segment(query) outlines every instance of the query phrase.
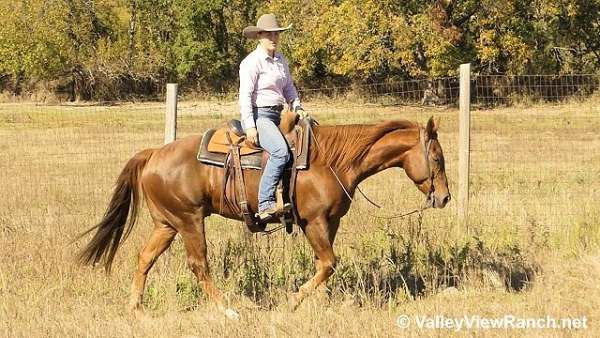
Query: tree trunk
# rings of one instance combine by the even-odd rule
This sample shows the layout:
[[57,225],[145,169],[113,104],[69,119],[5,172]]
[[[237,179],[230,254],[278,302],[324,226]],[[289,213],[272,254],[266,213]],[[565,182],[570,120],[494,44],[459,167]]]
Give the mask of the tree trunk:
[[77,66],[73,68],[72,73],[73,84],[72,88],[72,95],[71,100],[77,102],[82,101],[91,100],[91,83],[90,78],[82,66]]
[[14,96],[18,96],[20,95],[22,91],[22,87],[21,87],[24,76],[24,72],[25,71],[21,70],[16,74],[15,74],[13,90],[13,94]]
[[129,23],[128,34],[128,62],[127,66],[131,69],[133,61],[134,49],[134,41],[136,30],[137,5],[137,0],[130,0],[130,14],[131,14]]

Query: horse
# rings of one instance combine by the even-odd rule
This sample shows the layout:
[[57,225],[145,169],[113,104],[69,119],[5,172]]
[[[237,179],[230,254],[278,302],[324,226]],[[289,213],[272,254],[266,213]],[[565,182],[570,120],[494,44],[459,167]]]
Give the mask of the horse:
[[[207,247],[205,235],[205,218],[214,213],[227,218],[241,220],[241,216],[221,205],[224,168],[201,163],[195,158],[202,137],[198,135],[176,140],[159,148],[142,150],[129,159],[118,178],[103,220],[81,235],[96,231],[91,240],[79,253],[80,263],[94,265],[104,262],[105,272],[109,273],[117,250],[130,233],[135,224],[142,193],[155,227],[139,255],[137,269],[134,274],[128,306],[132,312],[143,312],[142,301],[147,275],[158,258],[171,244],[178,232],[184,243],[188,265],[211,302],[227,313],[235,310],[225,308],[222,294],[213,281],[207,260]],[[418,123],[405,120],[366,124],[320,126],[314,124],[313,133],[315,142],[311,145],[308,170],[298,170],[296,188],[297,224],[314,251],[316,272],[314,276],[288,297],[293,310],[315,289],[324,285],[335,270],[336,262],[333,246],[341,219],[348,211],[357,186],[368,177],[391,167],[402,168],[408,177],[425,196],[427,205],[436,208],[443,208],[450,200],[442,148],[438,140],[438,124],[431,117],[425,127]],[[245,183],[251,210],[257,210],[258,188],[261,170],[245,170]]]

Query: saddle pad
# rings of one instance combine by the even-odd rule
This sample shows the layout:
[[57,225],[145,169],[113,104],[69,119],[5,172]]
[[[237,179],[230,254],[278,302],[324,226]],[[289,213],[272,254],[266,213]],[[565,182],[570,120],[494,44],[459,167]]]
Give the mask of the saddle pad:
[[[216,130],[210,139],[208,144],[207,149],[210,152],[228,154],[230,149],[229,142],[227,135],[228,130],[225,128],[221,128]],[[262,149],[258,148],[252,148],[248,146],[243,142],[240,148],[240,155],[245,155],[257,153],[262,153]],[[236,145],[241,137],[231,132],[228,132],[232,142]]]
[[[215,153],[208,150],[209,141],[212,138],[216,131],[215,129],[210,129],[203,135],[198,151],[197,156],[197,160],[203,163],[208,164],[214,165],[222,167],[224,166],[227,155],[226,153]],[[241,156],[241,164],[243,169],[254,169],[261,170],[262,155],[262,151],[251,154]]]

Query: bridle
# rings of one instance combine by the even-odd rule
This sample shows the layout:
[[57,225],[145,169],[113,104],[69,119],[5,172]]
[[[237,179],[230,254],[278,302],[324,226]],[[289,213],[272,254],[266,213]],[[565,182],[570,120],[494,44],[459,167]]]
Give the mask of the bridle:
[[434,175],[432,174],[431,167],[429,161],[429,156],[432,142],[434,138],[429,138],[426,145],[425,144],[424,130],[420,128],[419,135],[420,139],[420,143],[423,145],[424,151],[423,151],[425,159],[425,163],[427,164],[427,168],[428,176],[421,184],[423,184],[428,181],[430,182],[429,190],[426,197],[426,203],[427,207],[431,207],[433,202],[433,195],[435,188],[433,183]]
[[[428,177],[425,181],[430,180],[430,190],[427,195],[425,206],[421,207],[409,212],[405,213],[383,216],[375,215],[370,213],[371,216],[376,218],[389,219],[401,218],[415,213],[419,213],[433,206],[433,199],[432,197],[434,189],[433,182],[433,177],[429,163],[429,153],[431,145],[433,139],[429,139],[426,146],[424,140],[424,131],[421,127],[419,130],[420,135],[419,136],[420,142],[424,147],[425,162],[427,163]],[[353,197],[349,193],[344,186],[336,173],[330,165],[329,168],[343,190],[348,199],[352,202],[354,201]],[[356,188],[367,201],[379,209],[383,207],[373,201],[357,186]],[[310,130],[313,139],[319,150],[319,151],[324,152],[313,132]],[[312,122],[307,125],[312,129]]]
[[[425,158],[425,162],[427,166],[428,177],[421,183],[416,185],[423,184],[428,181],[430,182],[430,188],[427,194],[424,206],[409,212],[398,214],[386,216],[382,216],[371,214],[372,217],[384,219],[390,219],[401,218],[418,212],[420,216],[423,210],[433,207],[433,197],[434,187],[433,180],[434,176],[432,173],[429,161],[429,155],[433,139],[431,137],[428,141],[426,145],[424,139],[424,130],[420,128],[419,131],[419,141],[423,147],[423,151]],[[380,208],[382,208],[375,204],[365,196],[360,189],[358,189],[369,202]]]

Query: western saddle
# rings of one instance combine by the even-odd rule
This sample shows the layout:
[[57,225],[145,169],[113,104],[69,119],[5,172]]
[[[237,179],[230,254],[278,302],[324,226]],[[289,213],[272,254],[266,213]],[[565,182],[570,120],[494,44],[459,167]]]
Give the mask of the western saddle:
[[[251,210],[247,201],[246,186],[244,181],[243,170],[263,170],[269,155],[262,148],[254,147],[246,142],[246,136],[239,120],[231,120],[222,128],[209,130],[203,135],[198,151],[197,158],[200,162],[225,168],[223,179],[223,189],[221,197],[221,211],[224,204],[231,210],[242,218],[251,232],[263,232],[266,228],[266,223],[261,222]],[[294,124],[289,132],[282,131],[289,147],[292,159],[287,166],[283,176],[278,185],[276,197],[278,209],[285,203],[291,204],[291,210],[285,212],[281,215],[277,215],[288,233],[292,233],[292,225],[297,222],[298,215],[295,206],[295,187],[297,171],[308,169],[309,149],[313,120],[310,118],[300,119],[294,115]]]

